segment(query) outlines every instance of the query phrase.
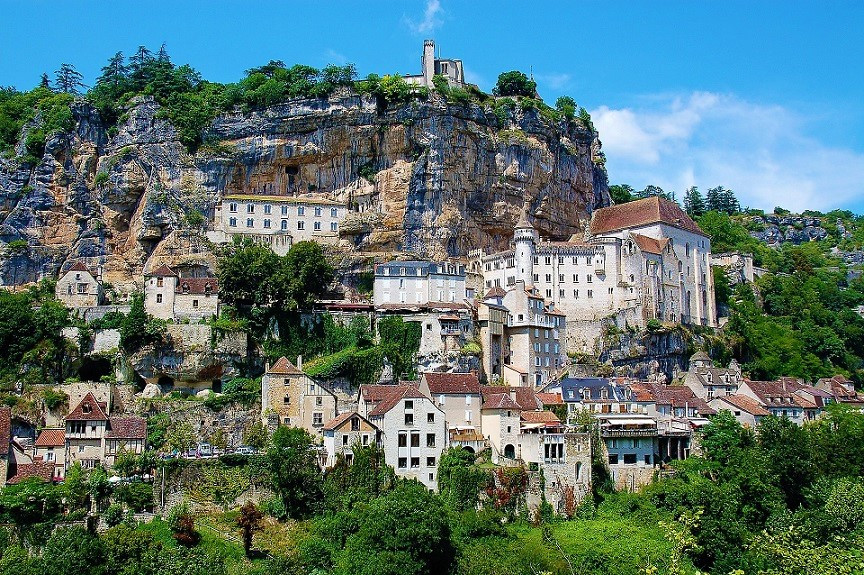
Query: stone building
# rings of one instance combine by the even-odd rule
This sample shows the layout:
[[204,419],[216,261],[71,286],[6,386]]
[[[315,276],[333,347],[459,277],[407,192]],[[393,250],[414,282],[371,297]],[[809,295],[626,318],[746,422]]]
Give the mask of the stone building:
[[511,287],[530,270],[530,281],[526,281],[567,316],[567,350],[583,352],[591,351],[602,330],[601,320],[611,317],[643,328],[649,319],[688,324],[717,326],[709,238],[676,203],[656,197],[600,209],[594,212],[586,239],[574,237],[565,242],[540,241],[525,212],[514,232],[513,248],[507,251],[488,254],[481,250],[471,252],[471,271],[480,275],[486,289]]
[[41,461],[53,464],[54,468],[52,475],[54,479],[61,479],[65,477],[65,453],[66,449],[65,428],[47,428],[41,430],[34,444],[34,461]]
[[480,409],[482,401],[479,381],[476,375],[471,373],[426,373],[422,374],[419,385],[419,390],[433,401],[444,413],[450,434],[469,431],[480,431],[481,425]]
[[102,285],[98,278],[98,274],[94,274],[82,262],[76,262],[58,279],[55,289],[55,295],[65,306],[72,309],[96,307],[103,303],[104,293]]
[[691,355],[689,369],[684,376],[684,384],[692,390],[697,397],[709,402],[714,398],[737,394],[743,381],[740,365],[733,359],[728,368],[715,367],[713,361],[704,350]]
[[79,462],[86,470],[100,465],[109,466],[113,465],[115,457],[123,450],[138,454],[143,453],[146,446],[146,420],[136,416],[112,417],[108,415],[109,403],[98,401],[92,393],[87,393],[65,419],[65,469]]
[[753,429],[760,423],[763,418],[771,415],[759,402],[749,397],[742,395],[735,394],[726,396],[716,397],[709,402],[709,405],[718,412],[723,410],[730,411],[738,422],[743,426]]
[[376,307],[386,304],[394,303],[423,305],[438,303],[464,303],[466,298],[465,267],[459,264],[426,262],[422,261],[394,261],[375,266],[373,302]]
[[393,466],[397,476],[418,480],[430,489],[437,489],[437,471],[441,453],[448,445],[447,428],[444,412],[429,398],[412,385],[387,386],[390,390],[379,390],[385,393],[380,400],[368,414],[368,420],[380,430],[387,464]]
[[348,212],[346,204],[328,198],[320,194],[312,196],[239,194],[227,194],[215,209],[213,229],[207,236],[218,243],[230,242],[234,237],[248,238],[267,246],[279,255],[285,255],[294,243],[311,240],[320,243],[336,243],[339,238],[339,225]]
[[366,418],[355,412],[347,412],[340,415],[324,424],[323,430],[324,446],[327,453],[326,467],[332,467],[336,463],[338,455],[342,455],[348,464],[353,463],[353,448],[357,446],[380,445],[381,435],[380,430]]
[[403,76],[407,83],[429,87],[433,87],[433,77],[436,75],[444,76],[447,80],[449,85],[459,87],[465,87],[464,71],[462,60],[444,59],[435,56],[435,44],[434,40],[428,39],[424,41],[424,47],[421,59],[421,74]]
[[189,277],[181,277],[165,264],[145,276],[144,302],[147,313],[161,319],[172,320],[184,319],[199,320],[219,315],[218,279],[214,277],[195,278]]
[[336,417],[337,399],[333,391],[311,378],[302,371],[302,358],[298,357],[297,366],[293,365],[287,358],[283,357],[271,366],[268,365],[262,378],[262,420],[272,432],[280,425],[304,428],[311,436],[321,438],[324,424]]

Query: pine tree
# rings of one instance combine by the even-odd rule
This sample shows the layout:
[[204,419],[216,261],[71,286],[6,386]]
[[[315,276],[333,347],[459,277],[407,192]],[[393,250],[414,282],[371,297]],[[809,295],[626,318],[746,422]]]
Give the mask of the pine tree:
[[102,73],[97,80],[97,84],[106,84],[116,88],[126,77],[128,72],[128,68],[124,63],[124,56],[122,52],[117,52],[109,61],[107,65],[101,68]]
[[79,94],[79,88],[86,87],[82,81],[83,77],[71,64],[63,63],[59,70],[55,72],[55,85],[58,91],[75,95]]
[[170,57],[167,52],[166,45],[163,41],[160,47],[159,51],[157,55],[157,61],[163,63],[170,63]]
[[46,73],[42,73],[39,87],[42,88],[49,90],[52,90],[49,77]]
[[708,211],[712,211],[723,212],[731,215],[740,212],[740,205],[733,191],[726,189],[722,186],[709,189],[706,200],[706,207]]
[[692,217],[697,217],[702,215],[706,210],[706,202],[696,186],[692,186],[686,190],[684,197],[684,207],[687,213]]

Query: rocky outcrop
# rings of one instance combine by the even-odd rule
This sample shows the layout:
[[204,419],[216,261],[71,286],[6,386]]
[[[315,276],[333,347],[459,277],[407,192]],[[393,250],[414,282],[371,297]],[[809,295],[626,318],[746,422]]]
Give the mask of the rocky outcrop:
[[820,218],[796,216],[781,216],[770,214],[763,216],[753,216],[749,218],[750,227],[757,228],[756,231],[750,231],[751,236],[769,245],[775,245],[785,243],[791,243],[796,245],[816,240],[822,240],[828,237],[828,231],[822,227]]
[[0,159],[0,282],[9,286],[56,275],[77,260],[93,267],[122,294],[137,288],[143,270],[163,262],[193,274],[213,266],[213,247],[203,237],[219,200],[228,193],[326,194],[353,207],[342,228],[341,249],[375,253],[405,252],[424,257],[461,256],[474,247],[504,247],[526,199],[540,233],[560,240],[582,231],[593,209],[610,203],[597,134],[578,121],[553,125],[535,110],[513,111],[503,123],[489,108],[477,104],[451,105],[434,95],[428,99],[389,107],[374,97],[345,92],[326,99],[298,100],[256,111],[218,116],[203,134],[205,144],[194,154],[189,154],[153,99],[134,98],[112,137],[96,111],[83,100],[72,105],[76,130],[51,136],[37,165]]

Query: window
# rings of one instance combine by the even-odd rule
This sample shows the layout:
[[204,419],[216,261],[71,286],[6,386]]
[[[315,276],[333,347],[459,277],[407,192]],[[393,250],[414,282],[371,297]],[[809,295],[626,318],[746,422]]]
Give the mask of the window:
[[368,443],[369,438],[368,434],[363,434],[362,437],[362,445],[366,446]]
[[281,223],[281,230],[285,231],[286,230],[288,229],[288,221],[286,220],[282,220]]
[[565,280],[565,275],[563,274],[559,274],[559,282],[564,282]]
[[413,404],[413,400],[406,400],[404,406],[405,410],[413,410],[414,405]]
[[636,462],[636,455],[635,453],[631,453],[629,454],[624,454],[623,457],[623,463],[626,464],[635,464]]
[[551,282],[551,274],[545,274],[545,281],[548,282],[546,283]]
[[234,213],[236,213],[238,208],[237,203],[231,202],[233,203],[229,203],[229,212]]
[[305,206],[298,206],[297,210],[297,214],[298,216],[302,216],[305,215]]
[[338,223],[336,222],[331,222],[330,225],[330,230],[334,232],[338,231]]
[[331,208],[330,211],[330,215],[333,219],[334,218],[338,217],[338,212],[337,208]]
[[426,466],[429,467],[435,467],[436,463],[436,458],[434,457],[427,457]]
[[398,447],[407,447],[407,434],[401,432],[398,436]]
[[591,274],[588,274],[586,277],[586,279],[587,283],[592,283],[593,277]]
[[358,417],[355,417],[351,419],[351,430],[354,431],[359,431],[360,429],[360,421]]
[[413,414],[411,413],[406,413],[404,417],[404,422],[406,426],[412,426],[413,424]]
[[304,230],[305,228],[305,222],[303,221],[298,221],[297,224],[297,229],[300,230]]
[[289,395],[285,395],[283,399],[283,403],[286,404],[286,405],[291,403],[291,399]]
[[287,216],[288,212],[288,206],[284,205],[282,206],[281,207],[281,215],[283,216]]
[[192,305],[193,303],[193,308],[197,309],[198,307],[198,303],[199,303],[197,299],[193,299]]
[[434,423],[434,418],[435,420],[434,413],[428,413],[427,416],[427,423]]
[[263,227],[266,229],[270,229],[271,227],[271,220],[269,219],[264,219],[263,223]]
[[610,465],[614,465],[618,464],[618,454],[609,454],[608,460]]
[[428,433],[426,436],[426,447],[435,447],[436,445],[436,437],[434,433]]
[[410,446],[413,447],[419,447],[420,445],[420,434],[418,433],[412,433],[410,437]]
[[321,396],[317,396],[316,399],[316,406],[322,406],[323,404],[323,399]]
[[342,438],[342,442],[343,446],[347,446],[349,437],[348,435],[343,435]]
[[247,218],[246,223],[246,227],[248,228],[252,228],[254,225],[254,220],[251,218]]
[[313,426],[319,426],[323,425],[323,413],[319,412],[314,412],[313,415]]
[[546,256],[544,259],[545,265],[551,265],[551,258],[550,256]]
[[593,298],[593,291],[591,290],[587,290],[587,297],[589,298]]
[[466,410],[465,413],[465,421],[469,423],[471,422],[472,418],[472,411],[470,410]]
[[412,457],[411,460],[411,468],[414,469],[419,468],[420,464],[420,458],[418,457]]
[[247,213],[250,213],[248,214],[254,213],[254,204],[247,204]]
[[267,204],[265,204],[264,207],[264,214],[268,215],[271,214],[271,205]]
[[322,214],[322,210],[320,206],[316,206],[314,209],[314,214],[316,217],[320,217]]
[[319,221],[315,221],[313,224],[313,230],[316,231],[320,231],[321,229],[321,222]]
[[237,218],[233,217],[232,216],[229,220],[229,226],[232,227],[237,227]]
[[156,297],[156,303],[162,303],[162,294],[157,294]]
[[399,457],[401,458],[398,458],[398,468],[403,469],[407,467],[407,458],[403,457]]

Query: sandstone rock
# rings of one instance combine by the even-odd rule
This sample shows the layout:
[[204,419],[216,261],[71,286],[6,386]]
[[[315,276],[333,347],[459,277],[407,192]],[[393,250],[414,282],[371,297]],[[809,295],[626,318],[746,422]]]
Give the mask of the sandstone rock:
[[141,393],[141,397],[149,399],[158,398],[162,396],[161,390],[158,385],[152,383],[146,385]]

